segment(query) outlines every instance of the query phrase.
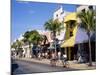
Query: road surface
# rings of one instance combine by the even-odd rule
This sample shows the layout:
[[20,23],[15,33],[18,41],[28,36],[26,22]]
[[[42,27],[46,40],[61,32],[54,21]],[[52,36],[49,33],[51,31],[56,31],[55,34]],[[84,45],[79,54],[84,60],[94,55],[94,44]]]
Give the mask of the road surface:
[[25,74],[38,73],[52,72],[68,71],[72,71],[77,69],[67,68],[59,67],[55,66],[57,67],[53,67],[50,65],[44,64],[33,62],[26,61],[20,60],[15,60],[15,62],[19,65],[18,69],[15,70],[14,74]]

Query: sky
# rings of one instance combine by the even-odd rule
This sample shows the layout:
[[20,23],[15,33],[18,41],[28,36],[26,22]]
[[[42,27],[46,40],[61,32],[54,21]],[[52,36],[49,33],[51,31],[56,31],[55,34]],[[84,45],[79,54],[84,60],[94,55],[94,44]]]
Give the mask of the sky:
[[53,14],[57,8],[61,5],[62,5],[65,11],[71,12],[75,12],[76,10],[76,5],[68,4],[63,4],[51,3],[31,2],[23,2],[19,1],[21,2],[15,0],[11,0],[11,41],[14,41],[16,39],[22,34],[29,30],[44,30],[44,27],[43,26],[45,22],[52,18],[53,18]]

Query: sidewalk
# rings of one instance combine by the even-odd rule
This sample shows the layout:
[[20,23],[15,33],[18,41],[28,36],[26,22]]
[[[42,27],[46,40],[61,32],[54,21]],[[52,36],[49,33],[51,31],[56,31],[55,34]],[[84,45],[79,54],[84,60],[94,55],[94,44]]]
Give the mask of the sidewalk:
[[[84,70],[89,70],[96,69],[96,64],[97,63],[93,62],[93,66],[89,67],[88,64],[89,63],[84,63],[80,64],[75,61],[68,61],[69,63],[69,68],[77,69]],[[15,59],[21,60],[33,62],[45,64],[49,64],[50,66],[50,60],[48,59],[44,59],[40,60],[33,58],[17,58]],[[60,61],[61,62],[57,62],[57,66],[62,66],[62,62]]]

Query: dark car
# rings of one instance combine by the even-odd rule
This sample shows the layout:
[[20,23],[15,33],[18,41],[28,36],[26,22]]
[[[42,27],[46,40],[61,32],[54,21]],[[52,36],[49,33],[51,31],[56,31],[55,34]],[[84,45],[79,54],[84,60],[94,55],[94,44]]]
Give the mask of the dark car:
[[13,74],[15,70],[19,67],[17,63],[16,64],[12,58],[11,61],[11,75],[15,75]]

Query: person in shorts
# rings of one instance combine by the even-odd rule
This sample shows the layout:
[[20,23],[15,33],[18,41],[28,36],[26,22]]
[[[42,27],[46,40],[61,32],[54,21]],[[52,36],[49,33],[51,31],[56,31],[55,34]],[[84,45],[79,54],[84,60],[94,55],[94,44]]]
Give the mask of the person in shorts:
[[56,56],[55,52],[52,52],[51,58],[51,62],[50,62],[52,66],[56,66]]
[[67,55],[64,53],[62,57],[63,68],[64,67],[66,67],[67,61]]

